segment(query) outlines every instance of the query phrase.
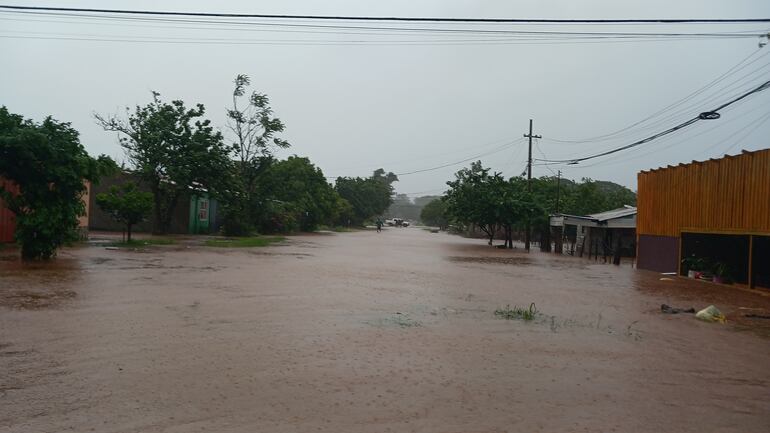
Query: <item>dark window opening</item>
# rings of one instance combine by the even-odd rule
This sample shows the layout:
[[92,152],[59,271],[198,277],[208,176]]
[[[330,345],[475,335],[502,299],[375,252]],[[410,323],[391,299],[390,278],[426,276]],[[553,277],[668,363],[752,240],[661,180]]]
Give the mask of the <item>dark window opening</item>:
[[[734,283],[749,284],[749,235],[735,235],[692,233],[682,233],[681,243],[681,253],[680,260],[691,257],[703,259],[704,264],[703,269],[696,270],[712,273],[719,263],[726,265],[727,273],[726,278]],[[680,267],[682,275],[687,275],[688,266],[684,264]]]
[[753,236],[752,269],[753,276],[752,281],[752,285],[757,288],[770,289],[770,236]]

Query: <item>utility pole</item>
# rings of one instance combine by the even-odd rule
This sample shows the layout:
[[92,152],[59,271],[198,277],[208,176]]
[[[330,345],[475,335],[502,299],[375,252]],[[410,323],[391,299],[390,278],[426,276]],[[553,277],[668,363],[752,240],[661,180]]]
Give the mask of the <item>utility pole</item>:
[[[562,244],[563,238],[563,222],[561,227],[557,227],[556,232],[557,237],[555,244],[554,252],[559,254],[563,254],[563,248]],[[556,207],[556,214],[560,214],[560,180],[561,172],[559,169],[557,176],[557,184]]]
[[558,170],[557,179],[557,186],[556,205],[556,213],[558,214],[560,211],[559,207],[560,197],[560,178],[561,172],[562,171]]
[[[533,135],[533,121],[531,118],[529,121],[529,134],[525,134],[523,135],[529,139],[529,145],[527,171],[527,184],[528,192],[531,192],[532,159],[532,138],[543,138],[539,135]],[[525,248],[529,253],[530,247],[531,225],[529,216],[528,216],[526,225],[525,242]]]

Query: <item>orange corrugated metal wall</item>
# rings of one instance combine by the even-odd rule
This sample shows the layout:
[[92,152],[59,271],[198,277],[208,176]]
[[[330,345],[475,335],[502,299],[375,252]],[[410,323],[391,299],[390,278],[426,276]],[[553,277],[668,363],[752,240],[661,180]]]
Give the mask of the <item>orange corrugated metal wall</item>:
[[[0,199],[0,243],[5,242],[14,242],[15,218],[13,213],[5,207],[2,199]],[[15,191],[16,189],[15,185],[9,181],[0,178],[0,186],[3,186],[6,190]]]
[[638,198],[637,234],[642,235],[654,235],[679,237],[682,229],[699,229],[707,231],[770,233],[770,148],[712,160],[642,172],[638,173]]

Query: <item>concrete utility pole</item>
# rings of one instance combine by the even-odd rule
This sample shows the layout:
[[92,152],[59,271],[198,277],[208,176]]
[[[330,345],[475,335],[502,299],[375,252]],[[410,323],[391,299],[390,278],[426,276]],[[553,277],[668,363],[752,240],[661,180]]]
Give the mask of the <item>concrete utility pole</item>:
[[558,170],[557,177],[557,187],[556,206],[556,213],[558,214],[560,211],[559,205],[560,199],[560,178],[561,172],[562,171]]
[[[563,252],[563,248],[562,244],[563,238],[563,223],[561,227],[557,227],[556,232],[556,239],[554,251],[555,253],[562,254]],[[556,214],[560,214],[560,180],[561,172],[559,169],[557,176],[557,184],[556,207]]]
[[[529,134],[524,134],[524,138],[525,137],[529,138],[529,145],[527,171],[527,180],[528,192],[531,192],[532,159],[532,138],[543,138],[539,135],[533,135],[533,121],[531,118],[529,121]],[[525,248],[529,253],[530,247],[531,225],[528,217],[526,225],[525,242]]]

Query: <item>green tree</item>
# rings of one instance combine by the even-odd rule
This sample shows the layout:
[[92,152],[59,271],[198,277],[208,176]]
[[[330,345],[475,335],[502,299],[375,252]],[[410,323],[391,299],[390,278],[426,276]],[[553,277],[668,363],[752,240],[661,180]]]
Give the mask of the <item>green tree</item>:
[[[312,164],[308,158],[292,156],[287,159],[272,164],[266,171],[262,179],[260,187],[266,191],[267,200],[265,206],[272,211],[266,221],[262,221],[263,231],[292,231],[296,229],[304,231],[313,231],[320,225],[331,225],[338,220],[340,213],[346,211],[346,205],[328,182],[320,169]],[[282,222],[280,216],[284,217]]]
[[250,226],[264,217],[268,209],[264,204],[265,197],[261,196],[259,183],[273,161],[272,154],[275,148],[288,148],[290,144],[276,135],[284,131],[285,126],[279,118],[274,117],[268,96],[255,91],[247,95],[247,89],[251,84],[248,75],[240,74],[235,77],[232,98],[232,106],[227,109],[228,128],[231,134],[232,151],[235,159],[236,172],[235,181],[232,186],[232,190],[225,201],[225,226],[239,229],[229,231],[248,231]]
[[221,133],[213,129],[209,120],[204,119],[205,109],[201,103],[188,110],[182,100],[175,100],[170,103],[162,101],[159,93],[153,92],[153,101],[143,107],[137,106],[132,113],[127,107],[127,118],[94,114],[97,121],[105,130],[120,132],[120,142],[135,170],[142,180],[148,184],[153,195],[155,219],[154,233],[168,233],[175,208],[185,194],[206,191],[213,196],[229,189],[232,184],[230,150],[223,142]]
[[422,208],[420,216],[420,220],[425,224],[431,226],[437,226],[441,230],[446,230],[449,224],[447,213],[447,203],[440,199],[434,199]]
[[370,178],[360,178],[340,177],[336,179],[335,185],[335,189],[341,197],[347,201],[352,207],[351,217],[351,223],[355,225],[362,225],[366,220],[382,214],[386,211],[391,204],[393,191],[392,182],[396,181],[397,177],[391,173],[385,174],[384,170],[378,169]]
[[78,217],[85,215],[85,206],[82,197],[86,190],[85,181],[96,182],[102,172],[115,163],[102,155],[98,161],[89,156],[79,141],[79,134],[69,123],[59,122],[49,116],[40,124],[11,113],[3,105],[0,109],[0,176],[15,183],[19,190],[17,194],[0,187],[0,196],[16,217],[16,227],[15,238],[21,245],[22,258],[26,260],[52,258],[60,246],[77,238]]
[[500,219],[499,190],[495,190],[497,186],[489,180],[493,175],[489,174],[489,169],[482,166],[481,161],[471,163],[470,168],[463,168],[455,174],[455,180],[447,182],[449,189],[446,194],[447,211],[452,220],[466,226],[474,226],[486,233],[490,246],[498,229]]
[[509,248],[513,248],[513,231],[526,229],[528,220],[531,224],[535,224],[542,219],[548,220],[547,215],[541,203],[529,189],[527,186],[527,180],[522,177],[512,177],[497,188],[500,193],[500,224],[503,226],[506,240],[505,245]]
[[96,196],[96,202],[99,207],[110,215],[116,221],[126,226],[127,241],[131,243],[132,230],[132,226],[145,220],[152,210],[153,202],[153,197],[151,193],[138,190],[136,185],[131,181],[119,186],[111,186],[109,193],[101,193]]

